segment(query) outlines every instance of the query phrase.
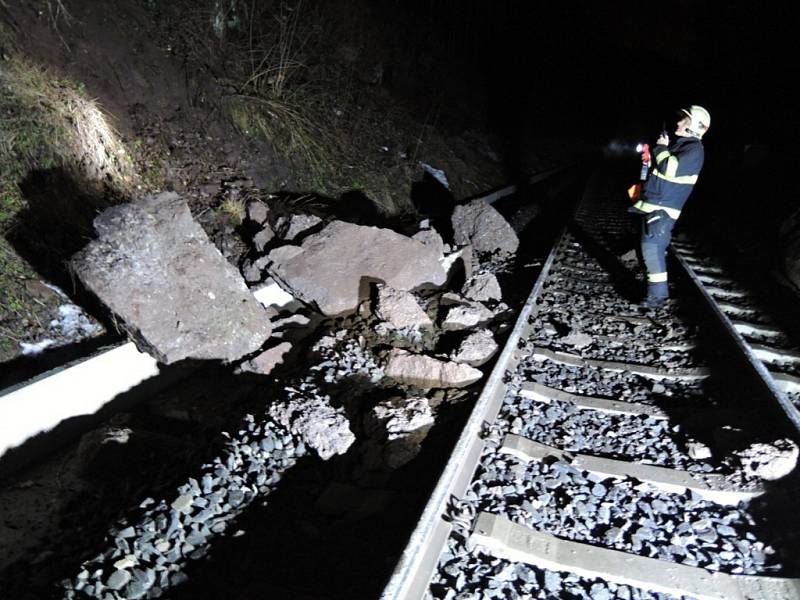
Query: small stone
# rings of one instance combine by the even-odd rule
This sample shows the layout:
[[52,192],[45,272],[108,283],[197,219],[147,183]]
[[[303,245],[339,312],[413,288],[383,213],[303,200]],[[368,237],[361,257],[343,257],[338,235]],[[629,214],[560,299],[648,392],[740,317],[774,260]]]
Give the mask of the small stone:
[[114,569],[121,570],[135,566],[137,562],[135,555],[130,554],[119,560],[114,563]]
[[171,505],[172,508],[178,512],[182,513],[187,514],[191,513],[194,496],[191,494],[183,494],[176,499]]
[[113,590],[119,590],[123,588],[131,580],[132,576],[128,571],[122,570],[117,570],[110,576],[106,583],[106,587],[107,587]]
[[136,531],[133,526],[129,526],[120,531],[119,531],[117,535],[122,538],[130,538],[135,536],[136,535]]
[[548,591],[553,592],[560,592],[562,585],[562,581],[560,576],[558,573],[550,571],[545,571],[544,576],[545,582],[545,587]]
[[612,596],[608,588],[604,585],[599,583],[594,583],[591,587],[589,592],[591,600],[610,600]]

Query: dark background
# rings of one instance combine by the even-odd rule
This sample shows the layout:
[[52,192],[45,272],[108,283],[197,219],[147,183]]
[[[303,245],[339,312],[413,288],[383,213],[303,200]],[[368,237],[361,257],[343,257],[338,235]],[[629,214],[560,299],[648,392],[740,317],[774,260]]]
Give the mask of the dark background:
[[681,106],[700,103],[711,111],[715,139],[754,143],[782,143],[798,130],[796,96],[789,91],[795,87],[797,21],[792,10],[779,4],[679,0],[668,3],[623,1],[605,2],[488,2],[484,0],[408,0],[399,4],[448,49],[452,63],[469,84],[483,92],[491,90],[490,107],[549,132],[598,139],[628,131],[635,133],[659,129],[662,116]]

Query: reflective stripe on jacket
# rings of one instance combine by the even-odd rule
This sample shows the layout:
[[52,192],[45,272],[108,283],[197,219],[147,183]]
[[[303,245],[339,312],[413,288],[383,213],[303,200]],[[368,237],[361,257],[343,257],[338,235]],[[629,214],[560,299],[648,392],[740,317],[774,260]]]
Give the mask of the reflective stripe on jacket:
[[678,137],[669,146],[659,145],[654,147],[655,167],[642,190],[642,199],[635,206],[644,212],[652,212],[656,210],[664,210],[672,219],[677,219],[697,179],[704,162],[704,149],[701,141],[693,137]]

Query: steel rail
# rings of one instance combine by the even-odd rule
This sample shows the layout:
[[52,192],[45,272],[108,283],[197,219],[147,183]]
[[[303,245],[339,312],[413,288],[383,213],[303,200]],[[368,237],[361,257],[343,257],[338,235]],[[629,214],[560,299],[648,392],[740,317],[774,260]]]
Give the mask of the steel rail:
[[773,376],[731,320],[707,290],[701,280],[678,250],[670,250],[673,256],[702,297],[709,308],[717,318],[725,333],[738,349],[745,359],[749,369],[753,372],[763,389],[774,398],[796,430],[796,434],[800,437],[800,413],[785,393],[781,389]]
[[[564,228],[553,245],[531,292],[522,309],[504,348],[481,394],[478,399],[445,467],[443,472],[397,565],[381,596],[382,600],[402,600],[422,597],[430,581],[442,550],[451,531],[451,525],[443,519],[450,498],[462,496],[472,478],[485,443],[481,436],[483,423],[495,421],[508,386],[502,381],[506,371],[519,360],[517,349],[518,342],[530,327],[528,320],[531,315],[567,230]],[[471,465],[468,471],[464,465]]]

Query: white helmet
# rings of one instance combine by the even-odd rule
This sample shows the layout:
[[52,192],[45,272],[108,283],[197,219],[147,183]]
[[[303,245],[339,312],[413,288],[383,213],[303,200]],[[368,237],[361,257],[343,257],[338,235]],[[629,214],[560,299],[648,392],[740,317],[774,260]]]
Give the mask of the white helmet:
[[691,123],[687,128],[688,132],[695,137],[700,138],[705,134],[710,127],[710,114],[706,109],[698,105],[693,105],[686,109],[681,109],[681,112],[687,115],[691,119]]

